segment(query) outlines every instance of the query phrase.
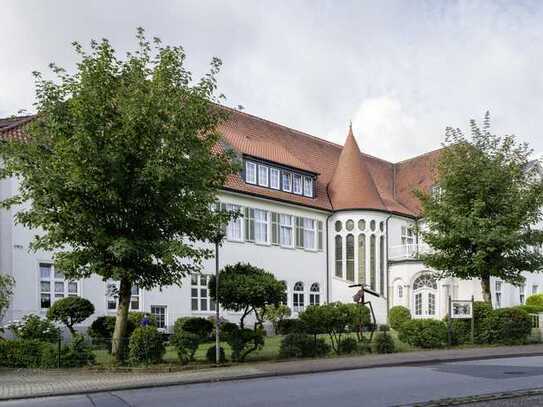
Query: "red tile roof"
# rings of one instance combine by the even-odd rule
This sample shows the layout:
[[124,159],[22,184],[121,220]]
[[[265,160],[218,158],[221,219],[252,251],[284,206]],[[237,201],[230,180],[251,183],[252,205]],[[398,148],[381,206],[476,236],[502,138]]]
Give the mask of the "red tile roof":
[[[218,128],[223,133],[224,142],[240,154],[257,158],[312,173],[317,174],[314,198],[302,196],[245,183],[240,174],[230,176],[224,186],[226,190],[292,203],[329,211],[349,209],[373,209],[413,217],[419,216],[420,210],[418,202],[412,191],[417,188],[429,189],[433,182],[432,168],[439,155],[438,150],[395,164],[361,152],[350,128],[344,147],[339,145],[240,111],[225,108],[230,114],[228,120]],[[22,140],[25,136],[24,125],[32,120],[33,116],[0,119],[0,139],[13,138]]]

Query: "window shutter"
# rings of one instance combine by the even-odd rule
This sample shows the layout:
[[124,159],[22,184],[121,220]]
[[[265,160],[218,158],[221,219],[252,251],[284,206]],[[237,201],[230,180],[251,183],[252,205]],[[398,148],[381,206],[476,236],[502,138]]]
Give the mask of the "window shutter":
[[272,236],[271,243],[275,245],[279,244],[279,214],[273,212],[271,213],[272,225]]
[[323,249],[323,225],[322,221],[317,221],[317,239],[318,245],[317,247],[319,251],[322,251]]
[[296,217],[295,227],[296,229],[296,247],[300,248],[304,248],[303,233],[303,218],[301,217]]
[[254,209],[246,207],[245,210],[245,240],[248,241],[254,241],[255,230],[254,229]]

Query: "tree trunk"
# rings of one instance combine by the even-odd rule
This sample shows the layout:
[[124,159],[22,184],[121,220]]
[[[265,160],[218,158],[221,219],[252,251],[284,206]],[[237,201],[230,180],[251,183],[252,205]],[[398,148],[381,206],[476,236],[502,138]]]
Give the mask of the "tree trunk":
[[127,334],[127,325],[129,305],[131,296],[131,288],[132,284],[130,280],[122,278],[120,282],[118,306],[114,331],[112,341],[112,354],[116,362],[122,362],[126,354],[125,350],[127,343],[126,332]]
[[481,278],[481,282],[483,301],[485,302],[492,306],[491,296],[490,285],[490,275],[483,275]]

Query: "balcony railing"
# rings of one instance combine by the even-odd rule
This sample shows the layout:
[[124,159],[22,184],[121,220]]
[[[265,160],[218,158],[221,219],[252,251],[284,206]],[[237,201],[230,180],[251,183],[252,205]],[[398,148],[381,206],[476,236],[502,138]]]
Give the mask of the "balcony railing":
[[410,244],[394,246],[389,246],[389,260],[394,261],[404,260],[411,259],[418,259],[420,254],[428,253],[430,251],[430,247],[424,243],[413,243],[415,244]]

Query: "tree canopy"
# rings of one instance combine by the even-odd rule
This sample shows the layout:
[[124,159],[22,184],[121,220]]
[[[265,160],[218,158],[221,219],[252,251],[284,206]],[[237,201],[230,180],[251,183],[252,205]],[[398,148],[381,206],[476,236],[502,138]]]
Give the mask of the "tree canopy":
[[88,318],[93,314],[95,309],[93,304],[87,299],[73,296],[75,297],[68,297],[55,301],[47,313],[47,317],[49,320],[61,322],[66,326],[72,335],[76,334],[73,326],[82,322]]
[[262,269],[246,263],[238,263],[234,265],[227,265],[221,270],[220,275],[219,294],[217,299],[215,276],[212,276],[209,282],[209,290],[211,298],[219,303],[225,308],[237,312],[242,311],[242,316],[239,323],[242,329],[244,326],[244,321],[247,315],[254,311],[258,324],[262,324],[264,318],[263,314],[266,306],[271,305],[278,305],[286,300],[286,286],[284,282],[277,280],[273,274]]
[[24,142],[8,141],[0,146],[0,156],[4,162],[1,177],[17,176],[20,181],[18,193],[2,202],[5,207],[26,203],[17,213],[15,220],[30,228],[43,231],[33,240],[32,249],[55,251],[55,266],[73,280],[95,274],[121,282],[113,354],[120,355],[116,345],[125,334],[130,291],[133,284],[146,289],[180,283],[182,276],[201,270],[202,260],[212,256],[211,250],[193,243],[214,239],[219,226],[229,220],[230,214],[213,210],[217,192],[229,175],[238,170],[233,154],[219,143],[218,125],[226,118],[225,111],[216,104],[217,75],[222,61],[213,57],[210,70],[199,82],[193,84],[191,72],[185,68],[185,52],[180,46],[162,46],[157,38],[152,45],[145,37],[142,29],[138,29],[136,50],[120,60],[108,40],[92,41],[88,53],[81,45],[73,43],[79,60],[72,75],[54,64],[50,65],[56,79],[50,80],[36,72],[36,117],[27,129],[28,138]]
[[487,112],[482,126],[472,119],[469,138],[459,129],[447,128],[445,143],[436,167],[436,184],[440,188],[434,188],[434,194],[422,191],[416,191],[422,203],[423,216],[427,226],[422,231],[423,240],[432,248],[430,253],[420,256],[425,264],[438,271],[443,278],[449,276],[465,279],[481,278],[484,300],[490,302],[490,276],[515,284],[523,282],[522,272],[538,272],[543,265],[543,256],[538,249],[543,242],[543,233],[534,227],[541,219],[541,207],[543,203],[543,183],[534,169],[537,165],[530,161],[531,151],[526,144],[518,143],[514,136],[498,137],[490,132],[490,116]]

